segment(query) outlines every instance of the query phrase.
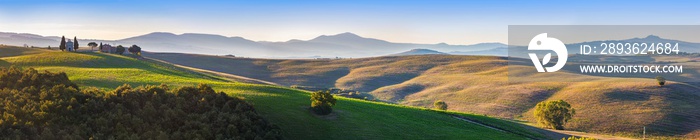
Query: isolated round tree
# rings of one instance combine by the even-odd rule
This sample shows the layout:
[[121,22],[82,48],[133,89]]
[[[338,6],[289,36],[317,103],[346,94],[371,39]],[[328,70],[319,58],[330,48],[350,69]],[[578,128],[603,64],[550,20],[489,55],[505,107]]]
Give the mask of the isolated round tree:
[[656,77],[655,78],[660,86],[664,86],[666,81],[666,79],[664,77],[658,76]]
[[87,45],[91,47],[91,50],[94,50],[92,49],[96,47],[99,45],[95,42],[89,42],[91,43],[87,43],[89,44]]
[[570,120],[575,113],[575,109],[571,108],[570,104],[562,100],[555,101],[544,101],[537,104],[534,113],[535,118],[536,118],[538,123],[543,127],[547,128],[551,128],[559,130],[563,130],[564,129],[563,125]]
[[336,103],[336,99],[330,94],[330,91],[316,91],[318,92],[313,92],[311,95],[311,108],[316,114],[321,115],[327,115],[331,113],[332,111],[332,105],[333,107]]
[[434,108],[437,109],[441,110],[445,110],[449,107],[448,106],[445,102],[441,100],[438,100],[434,102]]

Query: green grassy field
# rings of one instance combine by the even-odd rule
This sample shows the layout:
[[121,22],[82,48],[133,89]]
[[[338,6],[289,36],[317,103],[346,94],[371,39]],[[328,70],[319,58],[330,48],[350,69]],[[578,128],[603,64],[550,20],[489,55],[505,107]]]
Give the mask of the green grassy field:
[[[533,70],[530,65],[513,66],[509,67],[507,58],[486,56],[423,55],[419,56],[398,56],[329,60],[301,60],[237,58],[203,55],[163,53],[145,53],[146,56],[164,60],[172,63],[270,81],[289,86],[293,85],[343,88],[363,91],[383,100],[391,101],[404,105],[423,107],[432,107],[434,100],[443,100],[449,105],[448,110],[460,112],[467,112],[530,122],[534,123],[532,110],[537,103],[542,101],[562,99],[570,103],[578,112],[572,121],[565,126],[566,129],[593,133],[599,133],[641,138],[642,128],[647,127],[647,135],[695,138],[700,138],[700,105],[697,85],[670,81],[666,87],[659,87],[653,77],[627,78],[617,78],[590,76],[564,72],[554,77],[545,77],[534,75],[524,75],[531,79],[542,81],[555,81],[560,78],[588,82],[531,82],[509,83],[507,75],[512,74],[516,75],[525,74],[525,70]],[[688,67],[686,77],[700,77],[694,74],[700,67],[700,63],[680,58],[647,58],[656,61],[671,61]]]
[[171,86],[193,85],[203,83],[213,86],[215,90],[225,92],[233,96],[240,96],[254,104],[258,112],[272,122],[280,126],[285,137],[295,139],[526,139],[521,135],[542,138],[542,136],[527,130],[515,123],[476,115],[451,112],[462,116],[471,117],[484,123],[497,125],[502,129],[517,132],[519,135],[499,131],[469,123],[453,118],[445,113],[418,108],[339,97],[338,105],[334,107],[334,113],[328,116],[315,116],[307,109],[310,103],[308,92],[283,87],[235,82],[213,76],[188,71],[165,64],[116,55],[97,53],[79,53],[8,47],[0,47],[0,66],[14,66],[24,68],[32,67],[39,70],[60,71],[66,72],[70,79],[81,86],[90,86],[105,89],[113,89],[125,83],[134,86],[165,83]]

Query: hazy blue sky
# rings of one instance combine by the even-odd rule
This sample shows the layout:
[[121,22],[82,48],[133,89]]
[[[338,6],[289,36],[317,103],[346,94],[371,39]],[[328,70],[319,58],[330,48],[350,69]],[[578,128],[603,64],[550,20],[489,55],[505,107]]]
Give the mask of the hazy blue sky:
[[406,0],[388,1],[369,0],[333,1],[212,1],[205,0],[191,1],[166,1],[150,0],[136,1],[126,0],[104,1],[76,1],[0,0],[0,31],[28,33],[57,36],[62,35],[101,39],[120,39],[152,32],[201,33],[219,34],[227,36],[239,36],[258,41],[285,41],[291,39],[310,39],[323,34],[336,34],[344,32],[352,32],[362,36],[376,38],[396,42],[470,44],[484,42],[507,42],[507,25],[700,25],[700,2],[688,1],[669,1],[657,2],[635,1],[582,1],[578,2],[564,1],[500,1],[476,2],[454,1],[410,1]]

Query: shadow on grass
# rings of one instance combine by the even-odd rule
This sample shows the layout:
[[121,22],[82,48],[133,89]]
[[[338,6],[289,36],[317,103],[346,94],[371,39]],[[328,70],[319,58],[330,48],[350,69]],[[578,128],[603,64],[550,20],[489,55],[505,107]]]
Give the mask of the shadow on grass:
[[0,59],[0,66],[3,67],[10,67],[11,65],[12,64],[4,60]]
[[[282,81],[282,84],[291,85],[296,85],[309,86],[326,88],[330,88],[335,87],[335,84],[337,80],[349,74],[350,73],[350,69],[346,67],[342,67],[335,69],[331,70],[317,74],[313,75],[299,75],[289,76],[284,79],[278,79],[278,81]],[[286,79],[292,79],[288,81]],[[298,80],[293,80],[293,79],[297,79]]]
[[412,84],[410,85],[401,87],[394,92],[389,92],[389,94],[393,94],[389,100],[393,102],[395,102],[405,98],[407,96],[421,91],[425,89],[426,88],[422,85],[416,84]]
[[604,95],[608,98],[612,99],[616,101],[644,101],[649,100],[651,95],[649,94],[638,92],[634,92],[616,91],[612,91],[614,92],[605,93]]
[[[698,101],[700,98],[700,93],[697,93],[697,88],[678,83],[674,83],[659,88],[666,88],[670,92],[661,94],[670,105],[662,110],[665,112],[670,112],[648,126],[646,126],[646,133],[658,136],[680,136],[688,134],[700,129],[700,112],[697,108],[700,104]],[[640,126],[640,131],[642,131],[642,126]]]

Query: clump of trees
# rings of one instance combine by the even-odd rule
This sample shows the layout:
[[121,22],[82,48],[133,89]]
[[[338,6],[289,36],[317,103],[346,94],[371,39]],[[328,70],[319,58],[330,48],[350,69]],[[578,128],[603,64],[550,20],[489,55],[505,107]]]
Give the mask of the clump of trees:
[[141,49],[140,47],[136,45],[132,45],[132,46],[128,48],[128,51],[132,54],[140,56],[141,54]]
[[118,45],[116,48],[116,52],[114,53],[122,55],[125,51],[125,49],[122,45]]
[[313,92],[311,95],[311,108],[316,114],[321,115],[327,115],[331,113],[332,112],[332,108],[336,103],[336,99],[331,95],[330,91],[316,91],[318,92]]
[[557,100],[555,101],[544,101],[537,104],[534,113],[535,118],[536,118],[538,123],[543,127],[547,128],[551,128],[559,130],[564,130],[564,124],[570,120],[575,114],[575,109],[571,108],[570,104],[562,100]]
[[37,89],[42,89],[51,88],[55,85],[64,85],[62,86],[78,89],[77,85],[70,81],[65,73],[54,73],[46,71],[41,73],[36,70],[30,68],[29,70],[21,71],[16,68],[13,67],[9,68],[0,68],[0,89],[22,89],[32,87],[36,90]]
[[438,101],[435,101],[433,105],[435,109],[441,110],[445,110],[449,107],[448,106],[445,102],[441,100],[436,100]]
[[254,107],[242,99],[228,96],[222,92],[215,92],[211,87],[201,84],[195,87],[189,86],[177,88],[171,91],[167,85],[153,86],[142,86],[134,88],[126,84],[108,92],[94,88],[80,89],[68,79],[65,73],[39,72],[33,69],[22,71],[15,68],[1,68],[0,73],[0,101],[2,105],[0,112],[0,136],[12,139],[183,139],[281,139],[279,127],[270,123],[256,113]]
[[658,76],[656,77],[655,78],[660,86],[664,86],[666,81],[666,79],[664,77]]

